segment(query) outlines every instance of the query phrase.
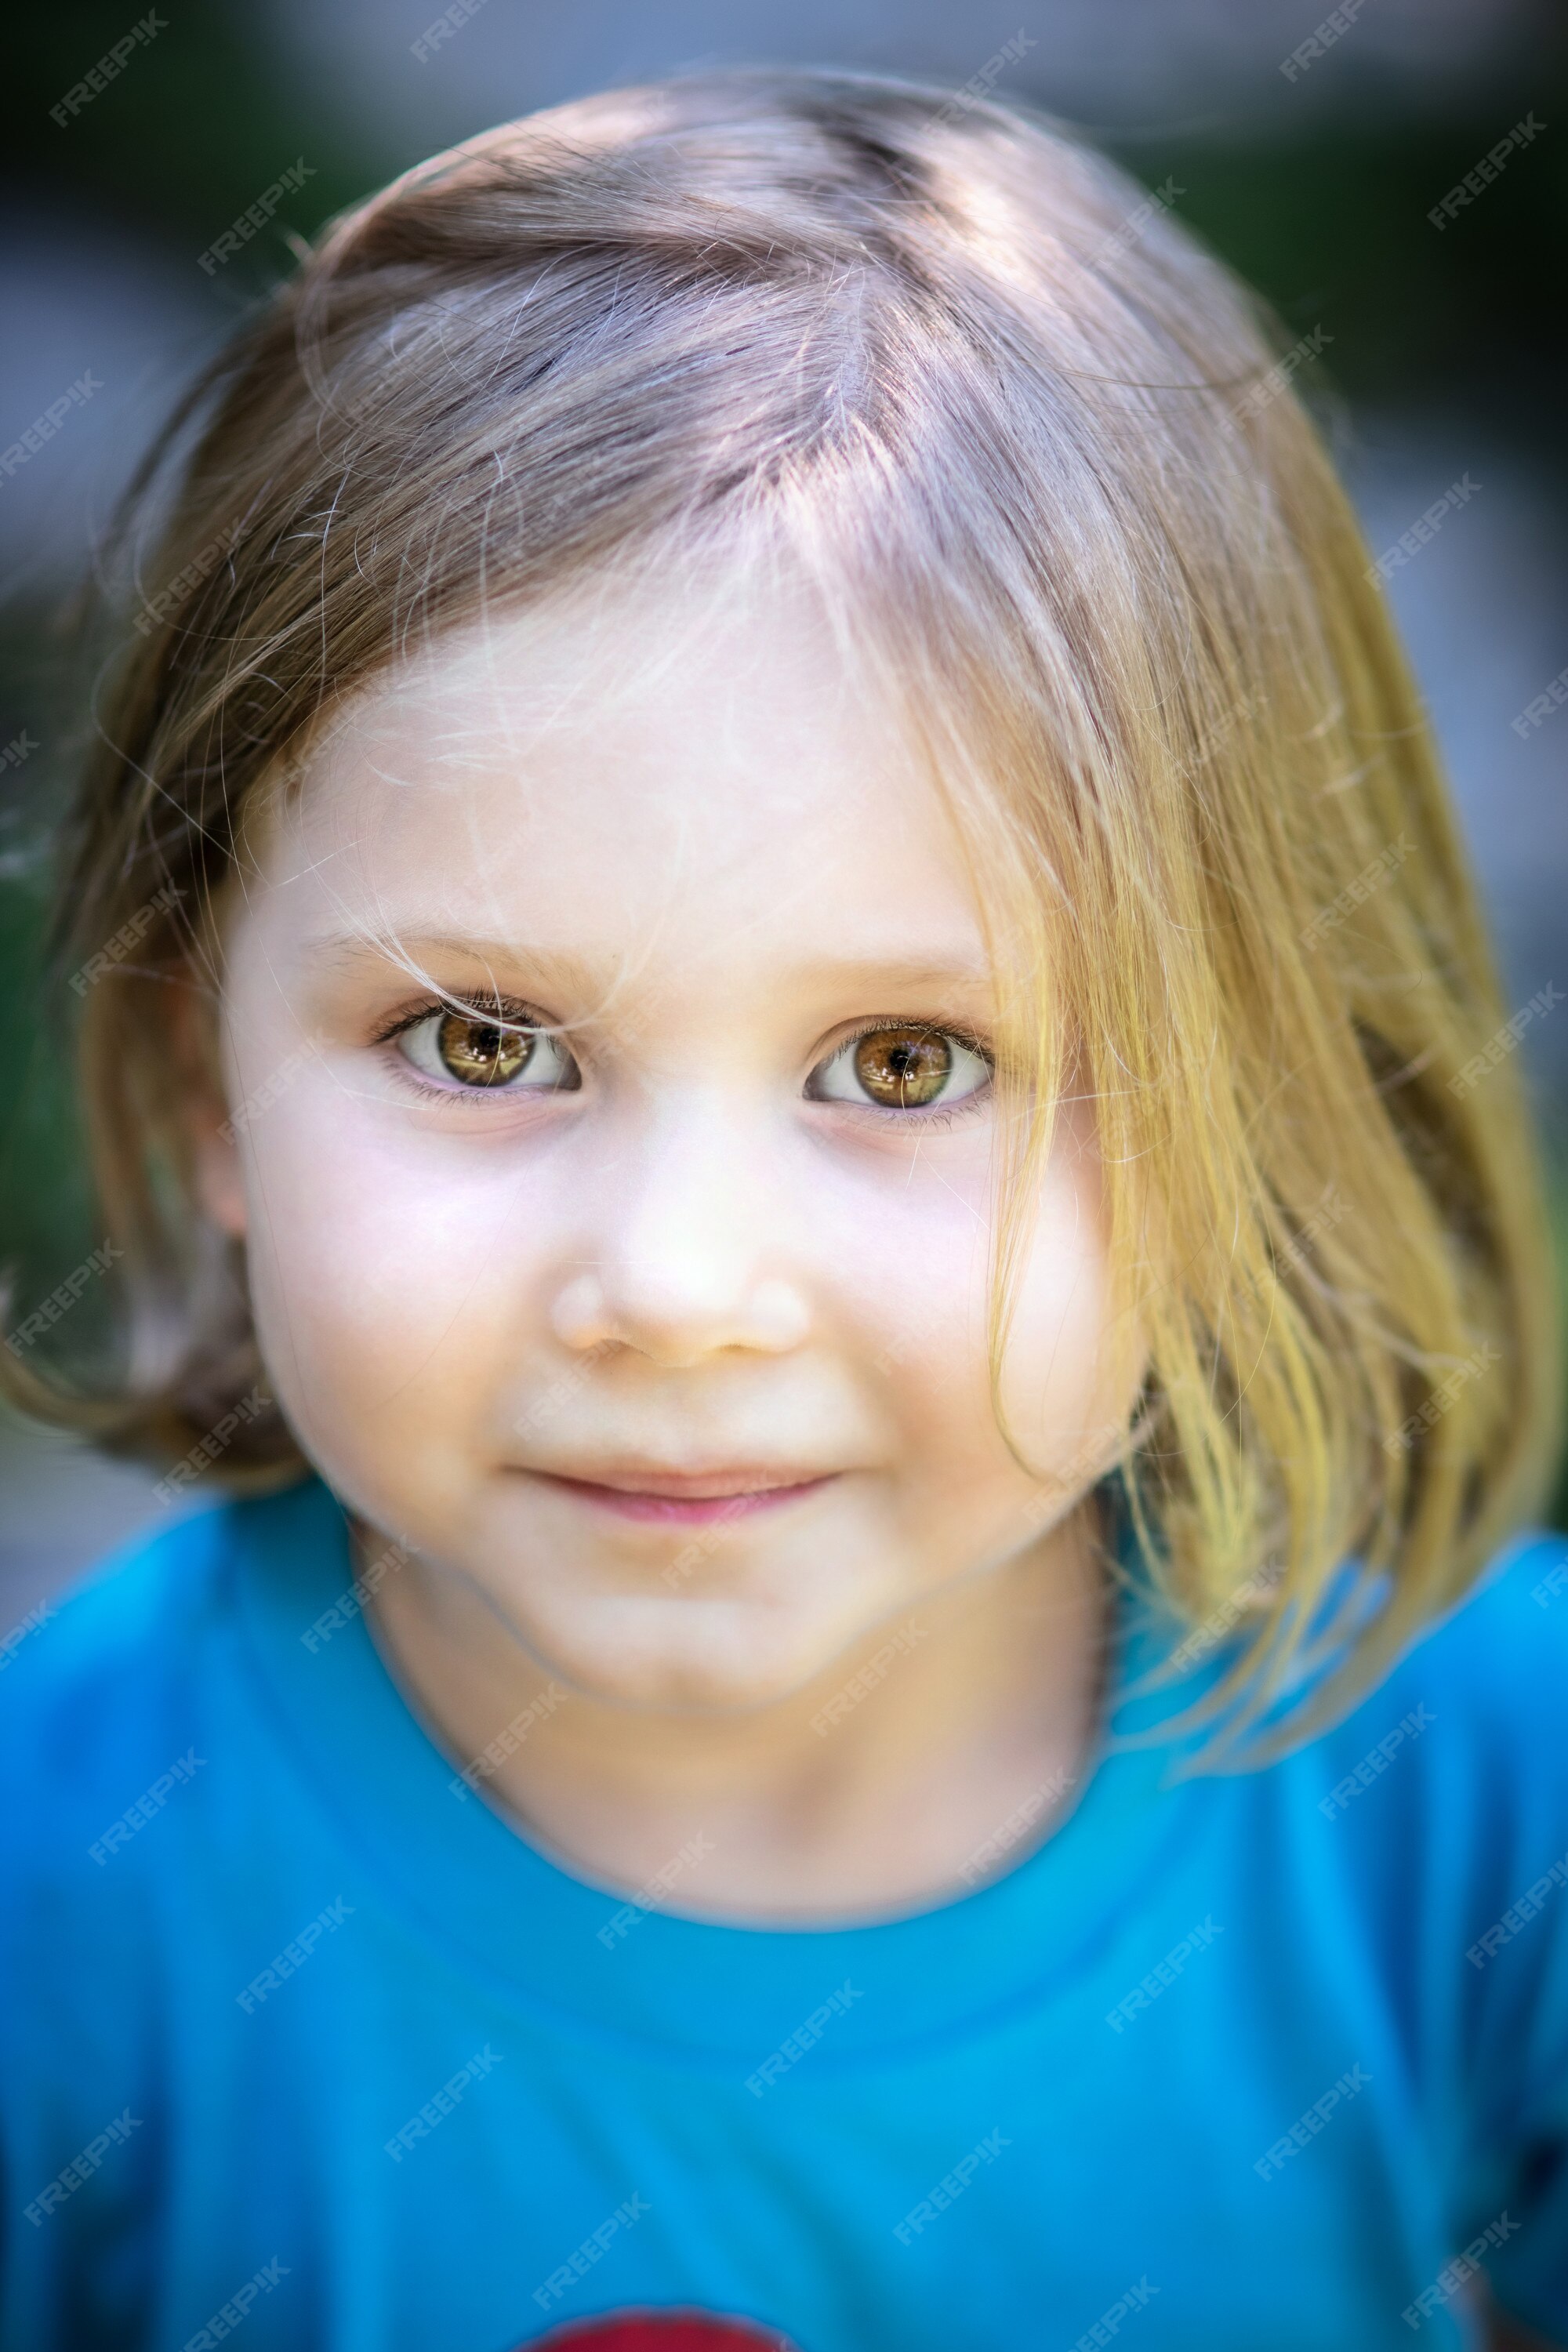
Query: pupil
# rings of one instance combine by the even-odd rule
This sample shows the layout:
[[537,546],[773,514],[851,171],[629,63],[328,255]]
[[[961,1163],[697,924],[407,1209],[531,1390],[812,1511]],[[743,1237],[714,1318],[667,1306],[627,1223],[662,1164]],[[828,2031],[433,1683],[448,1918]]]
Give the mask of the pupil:
[[437,1036],[440,1059],[450,1075],[469,1085],[490,1086],[506,1083],[520,1073],[532,1055],[536,1040],[533,1034],[460,1013],[448,1013],[443,1018]]
[[952,1052],[947,1041],[941,1034],[910,1029],[891,1029],[872,1033],[859,1041],[855,1058],[858,1077],[874,1099],[895,1108],[920,1107],[933,1100],[941,1093],[952,1068]]

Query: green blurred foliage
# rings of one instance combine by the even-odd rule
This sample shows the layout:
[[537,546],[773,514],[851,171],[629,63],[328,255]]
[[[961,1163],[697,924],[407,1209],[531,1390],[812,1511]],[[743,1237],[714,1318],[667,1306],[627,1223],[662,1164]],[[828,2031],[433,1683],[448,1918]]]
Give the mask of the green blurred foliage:
[[409,160],[371,152],[330,93],[301,79],[287,79],[268,34],[266,12],[222,0],[176,0],[165,26],[132,55],[122,71],[61,127],[48,110],[126,31],[140,13],[125,0],[76,0],[71,6],[33,13],[8,37],[6,180],[83,212],[159,234],[194,256],[302,152],[315,174],[282,217],[307,234]]

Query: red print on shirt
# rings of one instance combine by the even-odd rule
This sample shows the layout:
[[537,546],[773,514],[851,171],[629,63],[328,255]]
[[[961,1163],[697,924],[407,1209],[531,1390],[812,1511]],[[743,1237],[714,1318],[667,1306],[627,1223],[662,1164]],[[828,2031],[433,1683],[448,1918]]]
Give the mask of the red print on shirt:
[[545,2352],[545,2347],[558,2347],[561,2352],[795,2352],[785,2336],[743,2320],[710,2315],[698,2311],[632,2311],[572,2323],[536,2341],[536,2352]]

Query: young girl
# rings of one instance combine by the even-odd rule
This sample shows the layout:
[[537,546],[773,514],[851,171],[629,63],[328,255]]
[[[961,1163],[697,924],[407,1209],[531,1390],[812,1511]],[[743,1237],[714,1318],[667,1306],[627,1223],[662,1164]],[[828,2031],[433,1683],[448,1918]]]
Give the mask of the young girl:
[[944,2352],[1128,2345],[1263,2352],[1568,2339],[1568,1552],[1521,1538],[1552,1445],[1551,1285],[1505,1019],[1414,696],[1344,499],[1263,334],[1226,275],[1100,159],[1026,115],[878,79],[760,74],[622,92],[504,127],[414,173],[329,232],[173,429],[177,461],[80,811],[64,908],[100,1181],[129,1328],[118,1391],[72,1393],[14,1348],[13,1391],[159,1464],[168,1521],[16,1648],[6,1680],[2,2130],[6,2347],[495,2352],[523,2344]]

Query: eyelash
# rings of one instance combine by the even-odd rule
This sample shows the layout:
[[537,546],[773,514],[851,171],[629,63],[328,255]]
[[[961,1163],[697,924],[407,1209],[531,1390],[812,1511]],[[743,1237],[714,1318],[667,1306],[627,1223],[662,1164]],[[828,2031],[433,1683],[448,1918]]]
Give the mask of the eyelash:
[[[481,1004],[443,997],[426,998],[399,1011],[373,1034],[372,1044],[385,1046],[431,1015],[456,1010],[518,1027],[552,1027],[537,1007],[503,996]],[[899,1110],[871,1103],[835,1102],[834,1108],[868,1117],[879,1125],[889,1123],[945,1130],[978,1111],[992,1097],[989,1084],[952,1106]],[[975,1033],[952,1024],[916,1024],[904,1016],[884,1015],[866,1019],[836,1045],[824,1062],[845,1053],[865,1038],[890,1027],[929,1025],[936,1034],[954,1039],[983,1060],[994,1075],[994,1054]],[[443,1108],[483,1097],[481,1089],[431,1085],[402,1055],[388,1056],[397,1080],[422,1099]]]
[[[894,1124],[906,1129],[913,1125],[943,1130],[975,1114],[991,1099],[992,1087],[988,1084],[952,1106],[898,1110],[872,1103],[834,1103],[835,1108],[866,1116],[879,1125]],[[910,1021],[908,1015],[868,1017],[838,1042],[823,1060],[830,1060],[849,1050],[866,1037],[889,1028],[922,1026],[942,1036],[953,1039],[984,1061],[994,1078],[995,1055],[973,1032],[951,1023],[925,1024]]]
[[[425,998],[390,1016],[373,1034],[372,1045],[383,1047],[393,1045],[396,1038],[436,1014],[457,1012],[512,1027],[550,1029],[552,1025],[538,1008],[515,998],[498,996],[484,1003],[441,996]],[[424,1102],[443,1109],[478,1098],[486,1099],[482,1089],[433,1085],[402,1054],[390,1054],[384,1057],[396,1081]]]

